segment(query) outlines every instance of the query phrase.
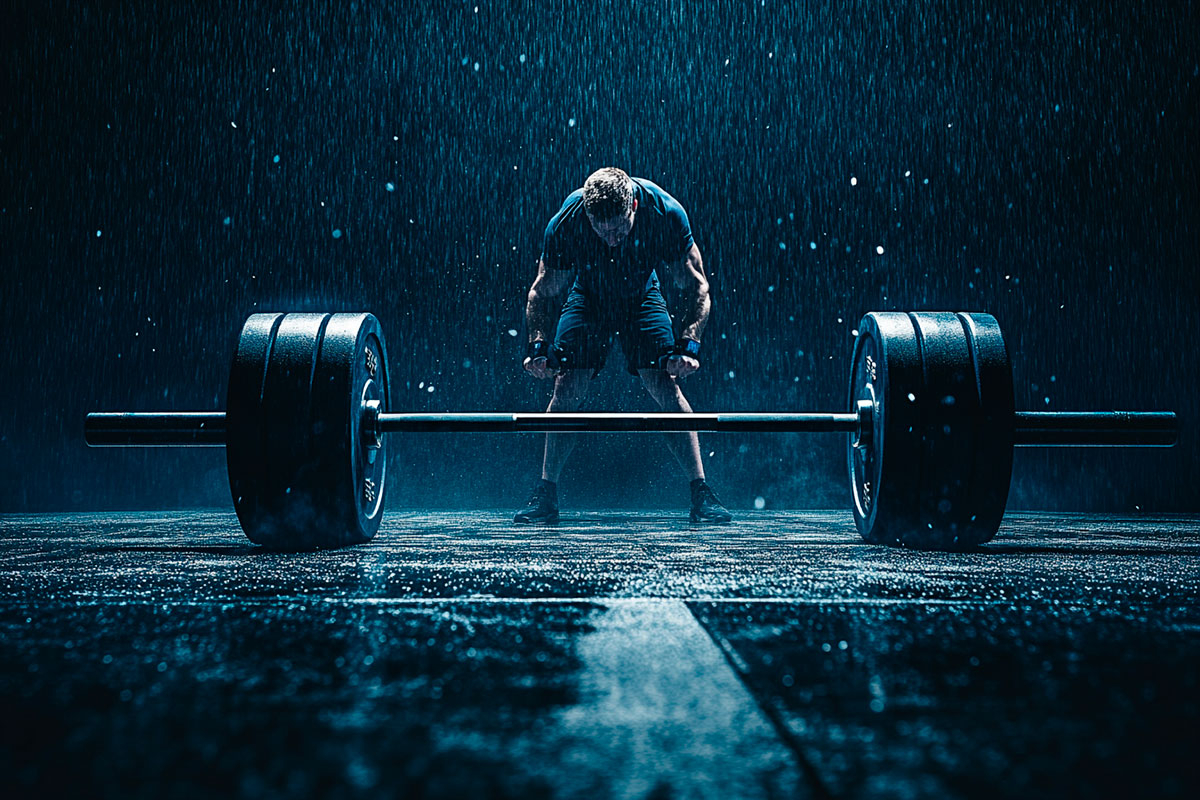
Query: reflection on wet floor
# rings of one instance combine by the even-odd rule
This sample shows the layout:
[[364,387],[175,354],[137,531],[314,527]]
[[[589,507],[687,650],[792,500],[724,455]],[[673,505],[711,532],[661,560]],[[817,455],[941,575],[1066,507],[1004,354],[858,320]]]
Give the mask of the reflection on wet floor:
[[0,694],[6,714],[0,765],[23,792],[78,793],[93,786],[122,795],[590,797],[986,796],[1146,794],[1192,797],[1200,779],[1189,759],[1198,742],[1200,627],[1200,521],[1016,515],[993,544],[977,553],[946,555],[868,547],[841,514],[761,513],[729,528],[693,530],[677,519],[626,513],[578,515],[556,530],[513,529],[498,513],[395,515],[370,545],[325,553],[274,555],[245,544],[231,514],[0,517]]

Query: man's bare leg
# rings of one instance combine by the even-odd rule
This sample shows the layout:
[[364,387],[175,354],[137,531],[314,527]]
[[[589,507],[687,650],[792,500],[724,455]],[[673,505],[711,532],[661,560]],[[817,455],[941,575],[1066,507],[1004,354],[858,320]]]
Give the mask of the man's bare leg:
[[[648,391],[663,411],[692,413],[692,409],[674,378],[662,370],[652,369],[639,369],[638,373]],[[698,435],[695,431],[665,434],[668,447],[683,469],[690,481],[705,478],[699,445]]]
[[[587,395],[591,378],[589,369],[572,369],[560,373],[555,379],[554,391],[547,409],[548,412],[573,412],[580,408]],[[542,475],[543,480],[557,483],[563,467],[575,444],[578,434],[566,433],[546,433],[544,460]]]

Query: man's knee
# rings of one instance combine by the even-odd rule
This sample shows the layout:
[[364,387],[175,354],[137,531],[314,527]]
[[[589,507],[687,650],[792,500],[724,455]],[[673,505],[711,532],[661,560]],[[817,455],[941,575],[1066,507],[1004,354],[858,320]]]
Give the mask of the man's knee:
[[552,401],[552,405],[577,405],[585,399],[590,381],[590,370],[573,369],[564,371],[556,377]]
[[662,370],[654,369],[643,369],[638,371],[645,387],[655,400],[661,404],[670,403],[676,400],[681,393],[678,385],[674,378]]

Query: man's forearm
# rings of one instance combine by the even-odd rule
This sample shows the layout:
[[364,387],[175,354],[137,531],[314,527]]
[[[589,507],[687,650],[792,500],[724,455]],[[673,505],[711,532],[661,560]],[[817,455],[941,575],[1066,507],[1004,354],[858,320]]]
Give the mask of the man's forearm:
[[681,338],[701,341],[701,337],[711,311],[711,303],[708,292],[707,287],[703,286],[690,298],[685,308],[682,320]]
[[526,314],[530,341],[545,340],[552,338],[548,333],[553,322],[552,317],[556,297],[543,295],[535,291],[531,291],[528,296]]

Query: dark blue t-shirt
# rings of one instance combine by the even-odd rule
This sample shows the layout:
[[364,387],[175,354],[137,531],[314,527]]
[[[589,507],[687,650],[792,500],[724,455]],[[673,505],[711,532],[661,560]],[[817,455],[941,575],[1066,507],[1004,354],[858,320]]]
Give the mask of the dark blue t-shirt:
[[593,230],[584,209],[582,188],[571,193],[545,229],[542,260],[548,270],[579,270],[574,288],[589,295],[601,297],[630,298],[643,294],[657,278],[655,270],[661,263],[681,261],[693,244],[689,221],[683,207],[670,195],[651,181],[633,177],[633,196],[638,204],[630,234],[616,247],[610,247]]

